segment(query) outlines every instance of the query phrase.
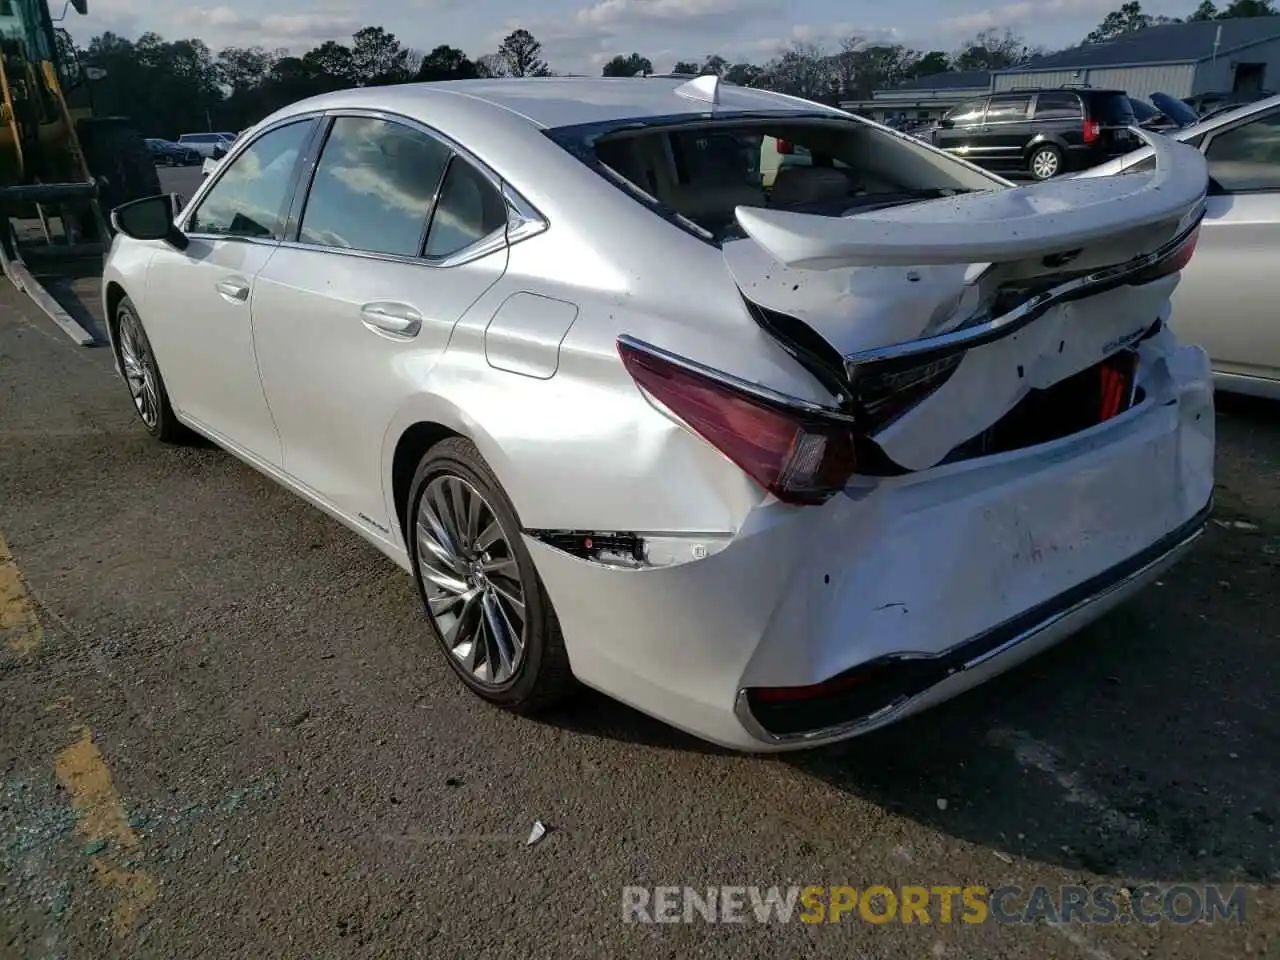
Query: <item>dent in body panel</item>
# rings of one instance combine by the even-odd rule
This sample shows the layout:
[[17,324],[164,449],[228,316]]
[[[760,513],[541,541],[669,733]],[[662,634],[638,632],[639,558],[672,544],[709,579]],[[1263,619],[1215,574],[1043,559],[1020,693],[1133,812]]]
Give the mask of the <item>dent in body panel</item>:
[[513,294],[502,303],[489,322],[484,335],[484,352],[489,366],[507,372],[538,379],[550,379],[557,372],[561,344],[578,317],[578,307],[570,302],[522,291]]

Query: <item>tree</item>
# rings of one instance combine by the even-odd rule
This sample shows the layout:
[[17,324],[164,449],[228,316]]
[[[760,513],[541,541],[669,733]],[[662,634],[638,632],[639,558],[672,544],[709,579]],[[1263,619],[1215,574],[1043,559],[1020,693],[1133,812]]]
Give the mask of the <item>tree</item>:
[[627,56],[617,55],[603,65],[602,76],[609,77],[630,77],[638,75],[648,75],[654,73],[651,61],[634,52]]
[[333,41],[326,41],[318,47],[306,52],[302,58],[305,69],[310,76],[322,82],[323,86],[328,89],[338,89],[354,85],[356,81],[355,66],[351,48]]
[[1021,37],[1007,29],[1002,32],[990,29],[981,32],[961,47],[952,60],[953,68],[959,71],[1007,69],[1029,61],[1042,52],[1038,48],[1030,48]]
[[217,56],[215,64],[219,81],[231,91],[231,95],[247,92],[261,85],[266,79],[275,63],[283,55],[279,52],[271,53],[260,46],[246,48],[238,47],[229,47],[222,50]]
[[369,26],[361,29],[354,34],[351,50],[351,64],[354,82],[358,85],[376,85],[402,82],[408,79],[410,75],[408,64],[409,51],[402,47],[395,35],[381,27]]
[[677,62],[672,69],[672,73],[679,74],[691,74],[696,75],[701,72],[701,66],[695,62],[682,60]]
[[763,74],[763,69],[757,65],[743,62],[734,64],[727,69],[723,79],[728,82],[743,86],[751,87],[758,86]]
[[948,55],[941,51],[930,51],[918,59],[910,70],[911,77],[916,78],[936,75],[950,71],[950,63]]
[[476,61],[477,71],[482,78],[493,78],[509,76],[506,63],[501,54],[497,53],[490,53],[480,56]]
[[1224,19],[1275,16],[1277,11],[1272,0],[1233,0],[1223,9],[1213,19]]
[[832,93],[833,75],[829,59],[818,44],[796,43],[778,57],[765,65],[761,85],[773,90],[810,99],[814,99]]
[[1188,18],[1191,22],[1212,20],[1217,18],[1219,13],[1215,4],[1210,0],[1203,0]]
[[535,39],[531,33],[524,29],[517,29],[507,36],[499,47],[498,54],[505,66],[507,74],[514,77],[548,76],[550,72],[546,62],[541,59],[541,43]]
[[460,79],[470,79],[480,77],[480,72],[476,63],[469,59],[461,49],[447,45],[439,45],[424,56],[414,79],[418,81],[442,81]]
[[1084,43],[1088,44],[1099,43],[1114,39],[1125,34],[1149,27],[1152,23],[1152,17],[1142,12],[1140,2],[1136,0],[1130,0],[1121,5],[1121,7],[1108,13],[1098,27],[1085,37]]
[[702,66],[697,72],[703,75],[714,75],[722,78],[730,66],[729,62],[722,56],[713,54],[706,57]]

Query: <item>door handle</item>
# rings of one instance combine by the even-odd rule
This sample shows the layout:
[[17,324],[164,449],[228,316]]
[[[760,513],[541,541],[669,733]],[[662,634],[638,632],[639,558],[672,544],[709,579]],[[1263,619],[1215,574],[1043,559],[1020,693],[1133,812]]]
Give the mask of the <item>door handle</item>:
[[375,332],[394,335],[399,338],[412,338],[421,330],[422,316],[417,310],[407,304],[390,302],[369,303],[362,308],[360,315],[363,324]]
[[226,299],[237,302],[247,302],[250,288],[248,282],[237,278],[229,278],[218,281],[215,285],[217,292]]

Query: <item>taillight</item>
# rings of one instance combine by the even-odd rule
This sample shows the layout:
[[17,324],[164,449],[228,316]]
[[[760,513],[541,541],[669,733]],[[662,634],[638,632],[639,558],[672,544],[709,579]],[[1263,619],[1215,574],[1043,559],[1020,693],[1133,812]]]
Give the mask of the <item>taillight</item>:
[[959,352],[938,359],[921,363],[917,361],[910,366],[881,364],[887,368],[879,371],[873,365],[856,372],[853,379],[853,395],[859,413],[863,415],[864,429],[880,430],[916,406],[944,384],[959,366],[966,354]]
[[1086,120],[1083,127],[1083,138],[1085,144],[1092,144],[1099,138],[1101,131],[1099,120]]
[[1137,274],[1128,281],[1132,285],[1142,285],[1176,273],[1185,268],[1193,256],[1197,245],[1200,228],[1198,224],[1181,242],[1159,261]]
[[776,150],[779,155],[790,155],[794,154],[794,144],[790,141],[779,138],[776,141]]
[[856,468],[852,423],[774,402],[710,376],[619,340],[617,347],[623,363],[635,382],[780,501],[798,505],[821,504],[844,488]]

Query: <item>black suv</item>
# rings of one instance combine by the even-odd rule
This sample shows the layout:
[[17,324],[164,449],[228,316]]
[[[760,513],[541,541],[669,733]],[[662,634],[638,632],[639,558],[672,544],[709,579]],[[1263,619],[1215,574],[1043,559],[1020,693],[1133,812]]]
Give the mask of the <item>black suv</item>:
[[1085,88],[1058,88],[1050,89],[1025,89],[996,93],[952,107],[931,132],[933,144],[985,168],[1027,171],[1035,180],[1046,180],[1063,172],[1088,168],[1138,148],[1141,144],[1127,128],[1137,123],[1133,107],[1125,91]]

